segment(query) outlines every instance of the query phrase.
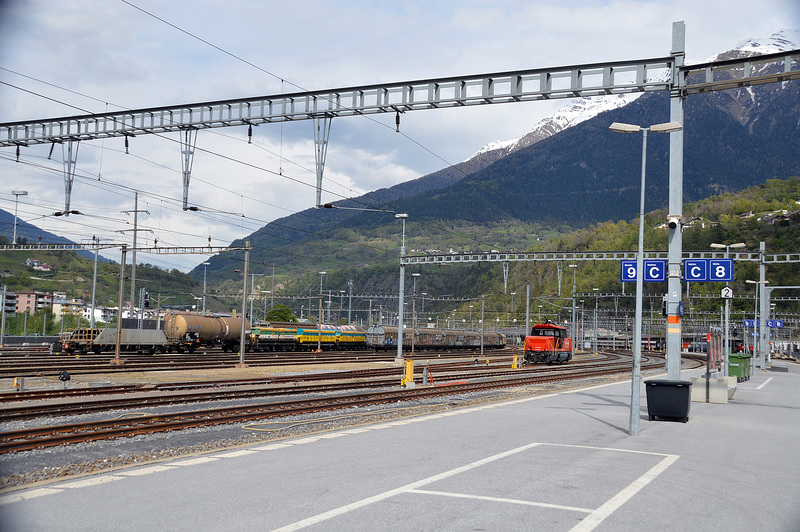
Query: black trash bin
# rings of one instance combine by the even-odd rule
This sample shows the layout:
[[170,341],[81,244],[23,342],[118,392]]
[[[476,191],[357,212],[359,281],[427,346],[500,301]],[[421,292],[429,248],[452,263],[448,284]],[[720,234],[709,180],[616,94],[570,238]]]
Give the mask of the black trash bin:
[[687,422],[689,417],[691,398],[691,381],[673,380],[656,380],[645,381],[647,402],[649,419],[664,418]]

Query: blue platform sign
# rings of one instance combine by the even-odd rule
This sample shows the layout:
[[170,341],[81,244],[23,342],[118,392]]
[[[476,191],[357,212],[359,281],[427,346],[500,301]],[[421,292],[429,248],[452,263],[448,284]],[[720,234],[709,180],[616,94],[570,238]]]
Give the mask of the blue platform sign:
[[[665,282],[667,277],[667,260],[643,260],[644,274],[643,282]],[[635,282],[637,279],[637,261],[633,260],[623,260],[621,263],[621,282]]]
[[684,259],[684,280],[687,282],[732,282],[734,276],[733,259]]
[[767,327],[778,328],[783,328],[783,320],[771,319],[767,320],[766,319],[766,323]]
[[684,278],[686,282],[702,282],[708,280],[708,261],[704,259],[686,259],[684,262]]
[[747,319],[743,319],[743,327],[747,328],[760,327],[760,320]]
[[734,277],[733,272],[733,259],[710,259],[708,271],[709,273],[709,281],[716,282],[732,282]]

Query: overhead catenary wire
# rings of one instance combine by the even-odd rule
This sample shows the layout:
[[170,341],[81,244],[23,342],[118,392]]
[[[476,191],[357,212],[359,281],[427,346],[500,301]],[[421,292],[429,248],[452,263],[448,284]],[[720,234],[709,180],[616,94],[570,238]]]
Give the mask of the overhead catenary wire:
[[[286,83],[304,90],[301,86],[294,83],[288,82],[284,79],[252,63],[213,44],[203,39],[202,39],[191,33],[161,19],[150,13],[145,11],[131,3],[126,1],[125,3],[150,15],[184,33],[205,43],[206,44],[215,48],[222,52],[227,54],[249,65],[277,78],[275,79],[280,79],[282,84]],[[278,173],[263,167],[256,165],[228,156],[208,150],[202,150],[207,153],[246,165],[257,170],[267,172],[285,179],[289,179],[303,185],[310,187],[314,187],[314,185],[292,177],[293,176],[287,176],[283,171],[282,164],[280,165]],[[414,220],[415,223],[420,223],[423,225],[427,225],[452,234],[467,238],[472,241],[475,241],[474,236],[457,231],[453,231],[452,229],[442,227],[440,224],[432,223],[420,220]],[[444,162],[449,165],[450,163],[443,158],[438,156],[435,152],[416,141],[404,133],[401,133],[405,138],[432,154]],[[342,199],[345,199],[356,202],[358,204],[369,204],[356,199],[346,197],[342,194],[335,193],[326,189],[326,192]],[[248,201],[256,201],[273,207],[282,209],[284,207],[264,202],[257,198],[248,198]],[[242,213],[241,218],[236,221],[239,226],[244,232],[245,223],[243,219],[246,217]],[[213,183],[210,183],[199,178],[192,178],[209,186],[219,186]],[[41,94],[42,98],[47,98],[60,103],[79,109],[81,108],[47,97]],[[283,224],[276,224],[278,227],[289,228],[296,230],[300,229]],[[368,118],[374,122],[385,127],[389,127],[384,124],[369,117]],[[263,222],[256,218],[251,218],[251,223]],[[223,187],[217,187],[232,193],[237,194],[232,190]],[[280,152],[281,161],[283,160],[282,139],[281,140],[281,154]],[[309,172],[313,172],[310,169],[302,167],[302,164],[297,166]],[[237,215],[234,213],[224,213],[220,212],[220,215]],[[274,153],[259,145],[259,149],[263,149],[270,153],[274,154]],[[177,141],[168,137],[162,137],[173,142]],[[97,101],[102,102],[108,105],[104,100],[96,99]],[[228,135],[221,135],[230,138],[236,138]],[[465,176],[467,175],[463,170],[459,169]],[[213,210],[209,207],[206,207],[205,210]],[[304,214],[301,212],[296,212],[293,214]],[[270,222],[262,221],[266,224],[275,222]],[[365,245],[360,243],[354,243],[357,245]],[[336,185],[343,186],[340,182]],[[74,91],[70,91],[74,93],[81,94]],[[240,198],[245,196],[239,194]],[[207,217],[207,213],[202,216]],[[258,226],[254,230],[260,229]],[[220,219],[215,220],[220,222]],[[30,79],[36,79],[35,77]],[[20,90],[26,90],[25,88]],[[68,88],[63,90],[69,90]],[[485,186],[482,183],[481,186]],[[320,234],[319,232],[314,234]],[[3,69],[8,71],[8,69]],[[237,139],[240,140],[244,139]]]

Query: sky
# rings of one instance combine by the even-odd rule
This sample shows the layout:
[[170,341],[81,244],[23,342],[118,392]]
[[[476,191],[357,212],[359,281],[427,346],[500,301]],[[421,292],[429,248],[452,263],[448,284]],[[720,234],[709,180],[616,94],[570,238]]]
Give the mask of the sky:
[[[461,0],[384,2],[299,0],[289,2],[246,0],[225,3],[206,0],[0,0],[0,123],[110,111],[438,77],[668,56],[671,48],[672,21],[685,21],[687,62],[700,62],[749,38],[763,38],[783,29],[800,28],[800,4],[795,0],[742,0],[615,0],[611,1]],[[51,214],[65,209],[62,148],[36,145],[22,149],[18,163],[14,148],[0,148],[0,208],[14,213],[16,189],[29,191],[18,200],[19,218],[81,243],[97,236],[106,241],[131,243],[135,192],[139,192],[139,245],[187,246],[226,245],[253,232],[269,222],[315,206],[315,168],[312,121],[266,125],[254,128],[251,145],[244,127],[200,131],[188,199],[201,212],[183,212],[180,150],[177,133],[133,137],[126,155],[123,139],[80,142],[70,208],[84,214],[58,218]],[[405,113],[401,119],[401,135],[396,134],[393,114],[333,119],[325,169],[323,203],[358,195],[420,177],[466,159],[490,142],[518,137],[568,101],[524,103]],[[186,272],[207,258],[199,255],[140,256],[136,260]]]

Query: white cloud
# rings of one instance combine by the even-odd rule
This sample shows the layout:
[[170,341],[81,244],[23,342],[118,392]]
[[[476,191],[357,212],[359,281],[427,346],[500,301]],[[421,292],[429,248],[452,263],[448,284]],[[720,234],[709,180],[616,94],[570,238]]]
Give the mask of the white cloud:
[[[669,54],[673,19],[686,21],[687,58],[698,62],[747,38],[764,37],[787,27],[800,27],[800,12],[796,0],[765,0],[759,4],[759,16],[746,16],[753,4],[740,0],[698,2],[694,0],[644,1],[504,1],[464,0],[387,2],[302,0],[294,2],[240,1],[223,5],[209,0],[132,0],[133,4],[221,48],[223,52],[122,2],[30,0],[0,4],[0,66],[0,80],[26,90],[0,85],[0,122],[78,114],[116,109],[115,105],[135,108],[296,91],[465,74],[661,56]],[[11,190],[23,187],[31,192],[19,209],[41,226],[79,241],[100,232],[104,238],[119,238],[126,219],[119,211],[132,209],[134,187],[150,212],[141,221],[163,245],[203,245],[211,235],[216,246],[246,235],[271,220],[314,206],[314,152],[311,122],[255,127],[253,144],[247,144],[245,128],[199,132],[198,147],[227,157],[197,151],[188,201],[205,209],[200,213],[183,213],[180,155],[176,134],[131,138],[129,155],[125,155],[122,138],[81,144],[72,205],[87,214],[83,221],[45,216],[64,207],[64,189],[59,148],[48,162],[49,146],[23,148],[21,165],[16,163],[13,147],[0,149],[0,207],[13,210]],[[432,112],[412,112],[401,116],[401,136],[394,132],[394,116],[339,118],[333,122],[327,162],[324,202],[393,185],[466,159],[490,141],[519,136],[564,103],[530,103]],[[165,266],[189,269],[202,258],[158,258]]]

